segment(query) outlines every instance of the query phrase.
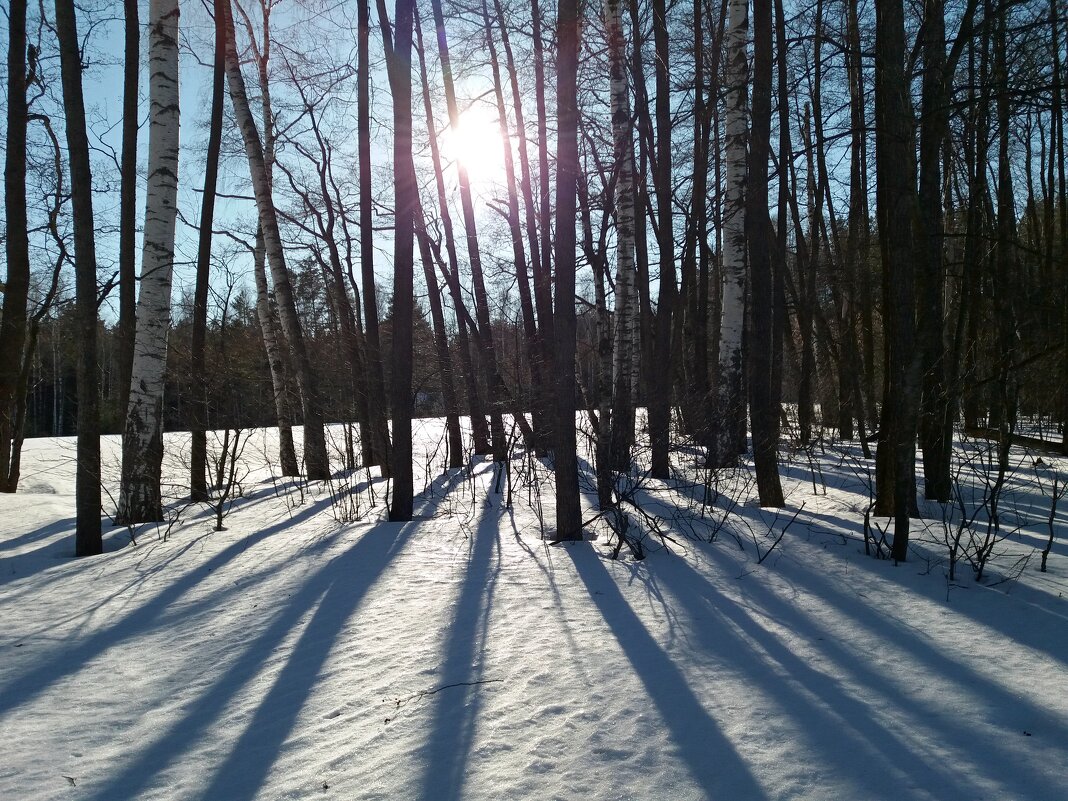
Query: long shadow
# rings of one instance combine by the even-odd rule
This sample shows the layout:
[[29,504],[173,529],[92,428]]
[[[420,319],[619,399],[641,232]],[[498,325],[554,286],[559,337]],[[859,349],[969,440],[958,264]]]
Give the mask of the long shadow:
[[[985,706],[1026,719],[1029,732],[1049,742],[1068,742],[1068,727],[1032,701],[1012,693],[980,673],[935,648],[916,631],[908,629],[869,606],[835,588],[830,582],[805,569],[792,578],[802,591],[824,600],[829,608],[852,620],[854,624],[885,638],[896,649],[924,666],[910,677],[920,683],[924,675],[955,677],[961,690],[987,702]],[[887,682],[887,677],[865,664],[838,642],[836,635],[758,582],[750,582],[746,588],[763,613],[796,632],[805,633],[837,666],[853,673],[859,685],[881,692],[886,702],[908,714],[913,721],[930,721],[937,715],[939,740],[962,756],[972,757],[971,772],[983,771],[983,765],[1007,764],[1011,755],[1004,747],[1004,740],[986,735],[956,715],[953,709],[934,709]],[[715,609],[758,640],[789,670],[803,676],[809,667],[728,598],[723,597],[707,579],[680,561],[680,571],[690,571],[692,576],[678,582],[679,587],[701,581],[708,596],[721,598]],[[873,736],[888,753],[898,752],[893,759],[896,765],[923,766],[929,775],[920,781],[920,786],[961,786],[965,775],[956,761],[947,769],[934,765],[902,740],[888,739],[884,726],[863,736]],[[1037,798],[1058,798],[1064,795],[1063,786],[1017,763],[1009,767],[1019,771],[1019,785],[1035,788]],[[863,706],[837,692],[824,681],[819,692],[827,703],[844,704],[852,713],[848,719],[862,721]],[[982,797],[982,791],[976,787],[960,797],[967,798]],[[718,560],[733,561],[711,548],[706,552]],[[863,727],[878,725],[868,720]],[[685,602],[694,607],[693,596]],[[1004,758],[991,759],[996,753]]]
[[[1017,626],[1019,609],[1007,599],[1003,604],[975,604],[968,602],[951,602],[947,607],[956,613],[973,620],[977,625],[990,627],[1005,636],[1064,663],[1068,663],[1068,637],[1064,633],[1064,616],[1039,605],[1031,605],[1032,615],[1042,621],[1041,628]],[[887,562],[861,556],[849,562],[886,580],[901,584],[911,591],[917,591],[916,587],[905,581],[905,576],[916,572],[919,562],[909,561],[892,568]],[[836,526],[841,526],[848,531],[857,527],[857,521],[850,522],[840,517],[823,513],[812,513],[812,517]],[[945,585],[931,583],[918,591],[929,590],[928,596],[933,599],[944,591]],[[929,549],[933,557],[946,558],[946,551],[935,544],[923,543],[922,547]],[[959,576],[971,576],[971,568],[963,561],[958,564]],[[1013,595],[1027,596],[1030,592],[1014,590]],[[911,558],[917,557],[917,548],[911,545]],[[818,580],[809,569],[804,574]],[[796,534],[791,530],[787,536],[801,536],[800,531]],[[1047,601],[1053,597],[1046,592],[1043,600]],[[982,590],[984,586],[976,584],[975,589]],[[833,589],[823,581],[829,592]],[[861,540],[857,547],[864,546]]]
[[46,539],[56,534],[66,531],[73,531],[76,518],[67,518],[43,525],[33,530],[14,537],[0,539],[0,552],[14,549],[18,547]]
[[440,673],[440,686],[455,685],[437,693],[433,718],[422,752],[424,767],[421,796],[424,801],[450,801],[463,798],[464,773],[474,738],[478,714],[481,707],[481,691],[476,683],[483,676],[482,653],[485,648],[492,600],[500,570],[499,509],[484,507],[479,523],[474,532],[466,574],[456,603]]
[[292,526],[297,525],[322,511],[330,502],[329,497],[303,507],[300,512],[277,522],[253,534],[235,541],[225,549],[165,587],[154,597],[122,618],[111,622],[108,627],[97,631],[84,641],[70,646],[65,645],[53,654],[35,662],[33,668],[0,689],[0,716],[27,703],[56,682],[76,672],[96,656],[124,641],[153,629],[167,610],[213,571],[217,570],[256,543]]
[[[858,786],[877,796],[882,789],[879,781],[911,782],[924,787],[956,787],[964,798],[982,797],[983,789],[970,781],[968,772],[959,770],[959,764],[941,764],[937,759],[873,717],[871,705],[842,691],[838,677],[852,673],[862,687],[881,688],[895,707],[909,710],[918,720],[930,717],[913,702],[885,689],[886,681],[833,641],[831,636],[761,586],[757,591],[777,621],[813,641],[823,640],[823,652],[833,659],[833,666],[825,671],[812,666],[697,571],[680,558],[673,565],[667,593],[681,605],[692,621],[697,641],[712,654],[734,663],[739,674],[760,682],[761,690],[778,701],[783,713],[805,723],[806,742],[825,756],[811,756],[812,761],[837,768]],[[847,761],[840,758],[844,751],[852,756]]]
[[254,798],[263,783],[310,692],[341,628],[411,534],[412,525],[384,524],[366,532],[351,548],[322,566],[287,603],[271,623],[216,680],[211,688],[186,709],[183,717],[146,748],[115,777],[91,796],[89,801],[111,801],[118,798],[135,798],[154,778],[198,742],[210,726],[222,715],[229,701],[258,676],[265,662],[310,608],[316,610],[275,681],[225,761],[219,766],[202,798],[235,801]]
[[651,635],[621,593],[614,579],[605,568],[597,554],[588,548],[571,547],[566,549],[591,598],[605,620],[656,708],[691,776],[708,798],[758,801],[769,798],[748,766],[691,689],[682,672]]

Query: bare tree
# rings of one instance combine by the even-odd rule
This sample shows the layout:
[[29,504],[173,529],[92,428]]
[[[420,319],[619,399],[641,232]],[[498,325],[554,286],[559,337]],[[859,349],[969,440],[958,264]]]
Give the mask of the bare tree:
[[76,556],[97,555],[102,552],[101,515],[99,405],[98,399],[99,371],[96,348],[98,315],[97,310],[96,260],[89,144],[81,79],[82,67],[76,15],[73,0],[55,0],[57,34],[59,42],[68,152],[70,167],[75,249],[76,313],[80,349],[77,363],[78,413],[76,479]]

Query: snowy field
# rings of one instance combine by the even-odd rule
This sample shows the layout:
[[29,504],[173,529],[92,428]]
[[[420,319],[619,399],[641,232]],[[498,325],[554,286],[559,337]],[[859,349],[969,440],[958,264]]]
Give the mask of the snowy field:
[[[274,477],[261,430],[242,452],[241,496],[216,532],[210,510],[172,502],[167,525],[108,529],[104,556],[74,560],[73,440],[33,440],[26,443],[21,491],[0,497],[0,795],[6,801],[161,799],[424,799],[666,799],[861,801],[872,799],[1066,801],[1068,786],[1068,498],[1059,505],[1047,573],[1039,573],[1039,552],[1047,542],[1053,476],[1068,477],[1068,462],[1019,452],[1002,500],[1002,536],[980,584],[965,556],[949,581],[946,539],[960,518],[930,504],[908,562],[897,566],[864,554],[865,464],[853,451],[830,446],[785,455],[786,509],[763,513],[745,496],[752,483],[740,472],[709,485],[683,452],[678,483],[645,482],[632,496],[648,517],[632,512],[634,536],[645,530],[646,559],[611,558],[611,533],[602,520],[591,526],[594,541],[552,546],[541,539],[542,522],[554,519],[551,483],[545,465],[519,457],[512,465],[512,508],[494,487],[492,463],[443,474],[440,454],[418,455],[417,520],[404,524],[384,523],[384,482],[361,473],[305,488]],[[968,510],[982,503],[983,473],[977,457],[959,468]],[[170,437],[166,472],[180,493],[183,439]],[[117,441],[107,440],[105,487],[117,488]],[[420,444],[434,452],[441,425],[423,420]],[[647,533],[654,521],[673,542]]]

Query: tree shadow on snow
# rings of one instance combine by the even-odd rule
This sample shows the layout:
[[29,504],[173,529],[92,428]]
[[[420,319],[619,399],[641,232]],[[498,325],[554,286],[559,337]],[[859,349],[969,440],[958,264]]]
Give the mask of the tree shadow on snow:
[[[32,668],[4,687],[0,687],[0,724],[4,714],[27,703],[49,687],[66,677],[76,673],[98,656],[109,649],[164,625],[166,613],[180,600],[213,572],[221,568],[258,542],[275,534],[297,525],[323,511],[331,501],[326,498],[301,508],[298,512],[251,535],[235,540],[223,550],[162,588],[159,593],[124,616],[113,620],[80,642],[66,643],[52,653],[35,662]],[[216,603],[219,596],[212,595],[183,610],[183,614],[193,614],[197,608]],[[112,597],[143,583],[144,579],[140,577]],[[201,536],[219,536],[207,533]]]
[[256,797],[306,701],[339,634],[393,557],[402,549],[412,531],[413,524],[383,524],[367,530],[354,545],[315,571],[281,608],[278,614],[196,701],[185,707],[183,717],[139,752],[122,770],[89,798],[94,801],[137,797],[159,774],[201,740],[227,709],[231,701],[256,679],[271,656],[306,615],[314,610],[286,661],[243,732],[231,746],[228,756],[216,767],[206,789],[200,794],[202,798],[241,801]]
[[493,598],[501,567],[501,553],[499,537],[502,510],[495,506],[484,506],[479,521],[472,534],[469,560],[454,612],[439,672],[441,692],[436,692],[433,717],[421,754],[424,768],[420,798],[424,801],[449,801],[462,798],[465,772],[474,737],[482,699],[479,683],[483,678],[483,660]]
[[587,548],[570,547],[565,549],[593,601],[612,632],[657,711],[689,773],[708,798],[759,801],[769,799],[751,769],[693,691],[681,670],[653,637],[619,590],[615,578],[607,571],[596,552]]
[[[1051,743],[1068,741],[1068,728],[1035,703],[1012,692],[944,652],[924,632],[908,627],[836,587],[807,567],[790,571],[794,586],[822,601],[822,607],[846,618],[846,625],[881,637],[896,654],[897,675],[886,676],[839,641],[840,635],[759,580],[745,582],[748,606],[726,596],[682,558],[669,566],[668,591],[694,622],[702,647],[735,663],[741,675],[767,677],[761,688],[797,718],[821,724],[805,731],[813,746],[826,754],[820,764],[837,766],[851,781],[867,787],[870,797],[879,797],[887,786],[939,788],[942,799],[983,797],[989,790],[972,779],[980,775],[1019,799],[1022,788],[1033,787],[1039,799],[1063,796],[1063,787],[1024,760],[1027,751],[1024,730]],[[905,688],[922,685],[926,674],[954,684],[953,692],[980,698],[989,718],[1004,720],[1004,729],[997,737],[978,728],[955,710],[917,697]],[[821,653],[816,665],[799,656],[790,645],[760,622],[762,616],[774,621]],[[737,560],[712,547],[703,552],[722,565],[724,574],[738,570]],[[842,690],[842,677],[848,677],[866,692],[861,698]],[[891,726],[878,720],[888,715],[895,720]]]

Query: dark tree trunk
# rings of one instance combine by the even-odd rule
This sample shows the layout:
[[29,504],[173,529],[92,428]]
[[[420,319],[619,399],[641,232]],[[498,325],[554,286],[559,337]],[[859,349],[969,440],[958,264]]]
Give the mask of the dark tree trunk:
[[207,402],[205,351],[207,311],[212,235],[222,129],[225,73],[225,13],[221,6],[230,0],[215,0],[214,11],[215,49],[213,71],[212,99],[204,189],[201,211],[192,325],[191,364],[192,381],[191,420],[190,493],[193,501],[202,501],[208,499],[206,446]]
[[919,218],[918,256],[921,261],[917,277],[917,342],[922,374],[922,394],[919,431],[923,458],[924,490],[927,500],[950,502],[952,495],[950,465],[952,450],[952,421],[946,377],[943,298],[945,279],[941,160],[943,147],[948,130],[948,103],[945,68],[945,29],[943,0],[925,0],[922,45],[924,65],[922,89],[922,114],[920,123]]
[[894,516],[894,539],[890,556],[897,561],[904,561],[907,555],[910,510],[914,507],[915,443],[919,395],[919,384],[915,354],[915,310],[913,226],[916,214],[915,163],[907,77],[905,73],[905,38],[902,0],[877,0],[875,71],[877,203],[878,227],[884,275],[884,300],[888,362],[876,470],[878,511]]
[[[548,391],[551,375],[549,367],[551,343],[546,340],[544,318],[551,315],[551,289],[547,289],[548,281],[542,273],[542,264],[548,265],[547,254],[543,257],[543,245],[537,223],[539,210],[534,198],[532,172],[528,148],[521,90],[501,0],[494,0],[495,11],[501,33],[502,47],[505,55],[516,125],[520,171],[520,188],[523,198],[526,234],[530,253],[530,262],[534,288],[534,305],[539,321],[530,345],[532,361],[532,413],[535,449],[539,454],[548,452],[551,441],[549,426],[551,399]],[[543,78],[541,73],[540,54],[536,70],[537,91],[544,95]],[[531,14],[540,13],[535,0]],[[544,118],[538,120],[539,130],[545,126]],[[539,302],[539,292],[545,295],[548,290],[548,297]],[[548,157],[543,151],[539,151],[539,158]],[[540,39],[540,21],[534,20],[538,27]],[[548,213],[543,226],[548,227]]]
[[748,191],[746,201],[746,227],[749,249],[751,292],[750,310],[751,332],[748,342],[749,374],[754,455],[759,501],[762,507],[778,507],[785,504],[778,471],[778,405],[771,388],[772,368],[774,297],[771,257],[769,246],[769,223],[768,164],[770,152],[772,64],[772,0],[753,0],[753,69]]
[[[495,461],[504,461],[508,455],[502,416],[502,402],[505,390],[499,371],[493,339],[488,300],[477,233],[473,201],[467,167],[458,159],[458,177],[470,268],[475,299],[475,313],[478,329],[478,342],[483,368],[486,372],[489,391],[490,422],[493,457]],[[444,88],[451,127],[459,131],[460,122],[442,10],[440,0],[431,0],[437,33],[437,39],[442,67]]]
[[395,194],[393,270],[392,361],[391,403],[393,439],[391,457],[393,488],[389,512],[390,521],[411,521],[413,510],[412,414],[414,409],[412,383],[413,368],[414,260],[414,216],[418,198],[412,154],[411,66],[414,0],[397,0],[395,41],[389,70],[393,104],[394,140],[393,162]]
[[365,461],[380,465],[384,476],[388,475],[390,468],[390,444],[385,397],[385,392],[374,267],[374,236],[370,130],[371,120],[370,97],[369,22],[369,0],[358,0],[357,87],[357,126],[360,196],[360,258],[363,292],[367,380],[369,398],[368,411],[371,423],[369,432],[364,432]]
[[[484,454],[490,451],[490,436],[472,357],[468,328],[463,316],[466,312],[459,280],[459,270],[454,231],[446,194],[443,169],[436,136],[430,136],[429,146],[437,193],[438,204],[449,267],[441,266],[452,299],[457,319],[457,338],[460,361],[468,402],[467,410],[471,421],[474,454]],[[436,131],[430,94],[430,90],[418,12],[416,7],[415,21],[416,41],[419,58],[423,102],[428,131]]]
[[6,272],[0,321],[0,492],[15,492],[17,484],[17,470],[13,471],[14,444],[20,436],[17,423],[18,389],[27,329],[27,312],[30,271],[26,191],[27,121],[27,69],[26,0],[12,0],[8,15],[9,42],[7,64],[7,119],[4,199],[6,218]]
[[555,424],[554,466],[556,481],[556,540],[576,540],[582,538],[582,517],[579,492],[575,413],[576,384],[575,367],[577,322],[575,309],[577,185],[578,173],[578,128],[577,83],[579,40],[578,0],[561,0],[558,9],[557,34],[557,161],[555,267],[556,302],[554,319],[555,337],[555,382],[557,409]]
[[97,293],[94,221],[92,201],[92,181],[81,76],[82,66],[74,0],[56,0],[55,11],[60,54],[67,143],[70,172],[74,229],[76,298],[75,307],[79,345],[77,368],[78,411],[77,416],[76,519],[76,556],[82,556],[102,553],[100,468],[99,373],[97,354]]
[[301,396],[304,430],[304,452],[307,475],[310,480],[327,480],[330,476],[321,401],[295,304],[292,287],[287,270],[276,210],[273,201],[263,144],[249,105],[235,43],[232,16],[228,7],[226,13],[227,34],[226,65],[229,89],[249,164],[256,202],[259,223],[263,236],[274,285],[282,329],[292,353],[297,381]]
[[124,67],[122,135],[120,165],[119,258],[119,317],[116,334],[117,388],[115,403],[117,418],[124,425],[129,402],[136,324],[136,240],[138,105],[140,63],[139,54],[140,26],[137,0],[123,0],[124,16]]
[[658,224],[657,232],[660,266],[660,285],[656,316],[652,366],[649,372],[648,398],[648,421],[651,451],[651,476],[667,480],[670,476],[670,432],[672,389],[672,320],[678,288],[676,282],[672,205],[671,120],[668,31],[665,0],[653,0],[653,11],[656,95],[655,106],[656,130],[656,162],[653,177],[657,202]]

